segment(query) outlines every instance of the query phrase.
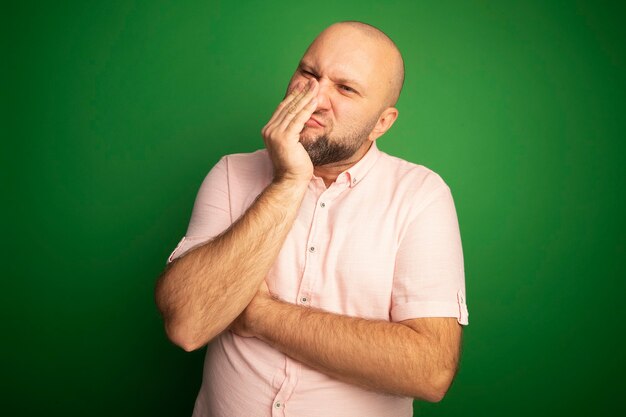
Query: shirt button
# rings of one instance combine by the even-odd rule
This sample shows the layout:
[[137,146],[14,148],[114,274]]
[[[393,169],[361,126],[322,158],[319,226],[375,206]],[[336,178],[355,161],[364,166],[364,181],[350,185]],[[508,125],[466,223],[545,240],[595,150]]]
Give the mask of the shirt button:
[[315,247],[313,246],[312,245],[309,249],[310,252],[315,252]]
[[320,207],[323,208],[326,206],[324,202],[322,202],[321,204],[320,202]]
[[308,299],[306,298],[308,297],[302,297],[301,300],[303,303],[306,303]]
[[279,402],[276,402],[275,405],[276,408],[279,408],[283,405]]

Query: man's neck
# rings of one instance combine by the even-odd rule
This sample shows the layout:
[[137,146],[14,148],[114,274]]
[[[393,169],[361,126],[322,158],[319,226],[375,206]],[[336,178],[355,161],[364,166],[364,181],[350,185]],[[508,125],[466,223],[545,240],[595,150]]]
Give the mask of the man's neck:
[[318,177],[322,178],[327,188],[334,182],[341,173],[355,165],[367,152],[370,148],[373,142],[369,140],[366,140],[353,156],[345,160],[321,166],[314,166],[314,175]]

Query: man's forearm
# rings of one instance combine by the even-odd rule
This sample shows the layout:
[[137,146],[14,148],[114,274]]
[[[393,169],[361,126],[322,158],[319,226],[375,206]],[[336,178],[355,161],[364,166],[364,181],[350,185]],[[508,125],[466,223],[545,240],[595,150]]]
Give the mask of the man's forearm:
[[438,401],[443,395],[454,374],[454,369],[442,369],[439,349],[435,341],[402,324],[345,316],[274,300],[261,303],[249,323],[250,329],[257,337],[291,357],[317,370],[337,379],[372,390],[434,401]]
[[161,276],[157,284],[155,298],[165,322],[166,332],[172,341],[187,350],[193,350],[202,346],[226,328],[251,301],[275,260],[298,212],[307,184],[284,181],[271,183],[244,214],[225,232],[209,242],[193,250],[171,263]]

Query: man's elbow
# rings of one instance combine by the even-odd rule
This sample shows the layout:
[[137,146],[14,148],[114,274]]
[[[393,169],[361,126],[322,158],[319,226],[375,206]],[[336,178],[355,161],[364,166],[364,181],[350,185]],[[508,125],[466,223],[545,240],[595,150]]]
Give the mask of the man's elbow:
[[446,391],[438,390],[431,390],[427,393],[422,395],[422,400],[428,402],[432,403],[436,403],[440,402],[444,398]]
[[178,327],[170,322],[165,322],[165,331],[168,338],[173,344],[181,348],[187,352],[191,352],[200,349],[208,343],[205,341],[203,341],[198,338],[193,336],[191,332],[184,331],[183,326],[178,325]]
[[187,319],[187,323],[171,319],[165,321],[165,331],[168,338],[172,343],[181,348],[187,352],[191,352],[200,349],[205,346],[221,333],[227,329],[221,323],[217,322],[211,323],[208,328],[200,328],[191,324]]
[[173,266],[179,260],[176,260],[167,266],[165,271],[159,278],[155,287],[155,303],[164,322],[164,327],[167,338],[175,345],[181,348],[187,352],[189,352],[202,348],[207,342],[202,342],[195,336],[197,333],[189,323],[189,319],[183,319],[180,313],[173,308],[167,294],[172,291],[167,288],[167,276]]
[[428,402],[435,403],[442,401],[451,385],[455,375],[455,372],[451,371],[445,371],[438,374],[434,377],[431,380],[428,384],[416,397]]

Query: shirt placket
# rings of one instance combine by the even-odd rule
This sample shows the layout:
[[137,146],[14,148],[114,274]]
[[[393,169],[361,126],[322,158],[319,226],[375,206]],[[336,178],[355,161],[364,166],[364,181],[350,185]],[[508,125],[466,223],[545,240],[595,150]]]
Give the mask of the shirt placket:
[[[320,231],[325,230],[328,219],[328,211],[332,205],[334,198],[348,187],[348,182],[343,180],[339,183],[334,183],[330,188],[320,187],[319,183],[311,190],[318,198],[314,198],[315,204],[307,241],[304,265],[304,269],[299,291],[297,295],[296,304],[303,306],[310,306],[315,300],[316,293],[314,292],[316,275],[320,269],[320,263],[324,254],[324,248],[320,246],[326,243],[325,239],[320,236]],[[286,356],[285,378],[272,403],[272,417],[288,417],[288,401],[296,387],[301,368],[300,363]]]
[[319,305],[319,301],[314,298],[320,295],[315,292],[315,285],[326,251],[328,237],[323,235],[328,229],[327,225],[329,213],[336,197],[348,188],[348,183],[344,175],[340,178],[327,189],[325,187],[315,200],[315,206],[311,222],[310,232],[307,241],[304,269],[299,291],[297,297],[297,304],[305,306]]
[[[280,387],[273,400],[272,407],[272,417],[284,417],[288,416],[288,401],[296,386],[301,367],[298,363],[285,355],[285,377]],[[315,253],[316,248],[312,239],[314,235],[314,227],[317,215],[317,206],[313,213],[312,224],[307,241],[303,275],[300,288],[304,288],[301,284],[306,281],[313,263],[309,256]],[[305,291],[300,291],[297,296],[296,301],[297,305],[308,305],[310,298],[309,292]],[[307,192],[311,192],[315,195],[321,192],[318,184],[312,184],[312,188]]]
[[300,371],[300,367],[298,363],[285,355],[285,378],[279,390],[274,398],[272,405],[272,417],[287,417],[287,403],[293,392],[297,383]]

